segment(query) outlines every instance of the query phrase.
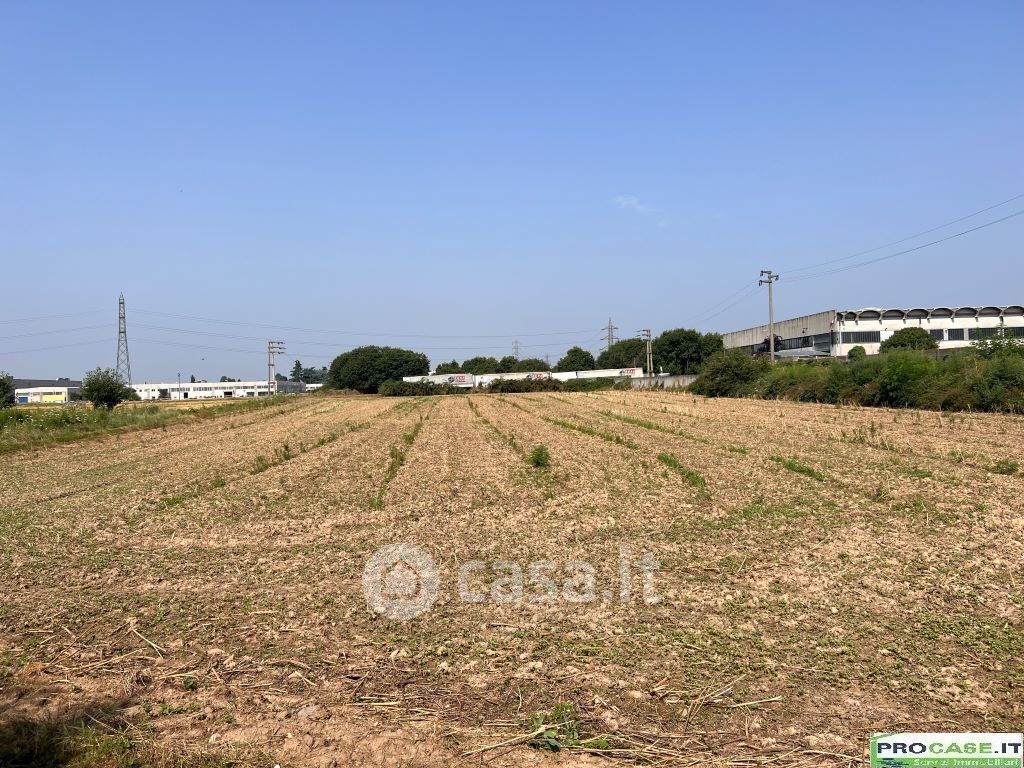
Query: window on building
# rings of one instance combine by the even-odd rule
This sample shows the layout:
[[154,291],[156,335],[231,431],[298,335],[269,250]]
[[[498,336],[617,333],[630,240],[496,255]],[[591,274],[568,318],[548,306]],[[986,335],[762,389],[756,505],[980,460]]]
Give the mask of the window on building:
[[961,341],[965,340],[965,329],[961,328],[952,328],[948,330],[947,340],[952,341]]
[[1000,335],[1006,338],[1024,338],[1024,327],[1013,327],[999,326],[1001,327],[975,328],[970,329],[970,339],[978,339],[989,338]]
[[933,339],[940,342],[944,340],[944,331],[941,329],[930,329],[929,332]]
[[844,331],[841,335],[843,344],[879,343],[881,340],[880,335],[880,331],[858,331],[848,332]]

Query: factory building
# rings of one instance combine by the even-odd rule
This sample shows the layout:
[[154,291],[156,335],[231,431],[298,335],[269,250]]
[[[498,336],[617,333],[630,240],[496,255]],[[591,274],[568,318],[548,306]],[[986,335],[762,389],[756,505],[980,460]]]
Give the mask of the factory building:
[[79,386],[35,386],[31,387],[15,388],[15,404],[31,404],[35,403],[54,404],[67,404],[78,397],[80,390]]
[[[867,308],[856,310],[832,310],[774,322],[777,357],[845,357],[854,346],[862,346],[868,354],[877,354],[881,343],[903,328],[920,327],[928,331],[937,342],[940,350],[969,346],[972,342],[1001,333],[1010,337],[1024,339],[1024,305],[1000,306],[911,308]],[[744,349],[752,354],[767,351],[768,324],[723,334],[724,347]]]
[[264,381],[209,382],[155,383],[135,384],[133,388],[142,400],[193,400],[223,398],[239,398],[264,397],[272,394],[301,393],[305,391],[305,384],[281,381],[274,384]]

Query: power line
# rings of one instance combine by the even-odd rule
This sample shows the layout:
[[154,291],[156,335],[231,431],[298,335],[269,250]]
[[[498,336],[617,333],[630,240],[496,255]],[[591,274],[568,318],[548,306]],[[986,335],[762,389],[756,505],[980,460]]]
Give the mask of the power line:
[[5,351],[0,351],[0,355],[4,355],[25,354],[56,349],[59,349],[89,345],[101,343],[109,343],[109,338],[97,340],[85,341],[37,348]]
[[448,334],[450,335],[397,332],[358,331],[339,329],[319,329],[280,325],[268,323],[218,319],[140,309],[136,311],[154,315],[204,322],[291,331],[377,337],[421,338],[436,339],[469,339],[473,338],[488,339],[509,339],[529,337],[561,336],[588,334],[601,329],[590,328],[579,330],[526,333],[494,334],[485,335],[477,334]]
[[818,267],[849,260],[900,244],[948,227],[1000,207],[1024,197],[1024,192],[1001,202],[917,233],[900,239],[846,256],[787,270],[787,278],[794,273],[804,271]]
[[47,320],[96,314],[105,313],[109,310],[91,310],[80,312],[56,314],[41,316],[0,320],[0,324],[13,324],[27,322],[33,322]]
[[847,271],[883,261],[914,252],[951,240],[1000,223],[1024,214],[1023,209],[1000,218],[947,236],[942,238],[894,253],[861,262],[807,275],[803,275],[792,279],[791,282],[797,282]]
[[[1003,206],[1024,197],[1024,192],[998,203],[897,240],[867,249],[850,255],[791,269],[785,270],[789,283],[835,273],[831,271],[807,275],[799,275],[790,279],[789,275],[849,260],[912,240]],[[755,293],[757,283],[749,283],[701,312],[686,318],[684,322],[705,322],[727,311]],[[866,265],[915,251],[1005,220],[1019,214],[1015,213],[1001,219],[910,249],[878,259],[866,261],[857,265],[852,265],[848,268]],[[735,296],[736,300],[730,301]]]
[[[263,336],[244,335],[194,329],[177,328],[140,323],[134,323],[136,327],[175,333],[211,336],[223,338],[259,341],[266,341]],[[457,345],[421,347],[417,345],[417,349],[428,351],[449,350],[492,350],[507,349],[506,345],[492,344],[494,345]],[[340,347],[344,346],[351,347],[351,341],[341,342],[315,340],[289,341],[289,343],[296,345]],[[551,347],[560,346],[571,342],[567,340],[532,344],[520,344],[520,348]],[[592,338],[579,343],[592,343]]]
[[86,326],[79,326],[75,328],[65,329],[59,329],[31,332],[4,336],[0,336],[0,340],[4,340],[29,337],[56,334],[70,333],[85,330],[92,330],[102,328],[111,328],[111,323],[104,323]]

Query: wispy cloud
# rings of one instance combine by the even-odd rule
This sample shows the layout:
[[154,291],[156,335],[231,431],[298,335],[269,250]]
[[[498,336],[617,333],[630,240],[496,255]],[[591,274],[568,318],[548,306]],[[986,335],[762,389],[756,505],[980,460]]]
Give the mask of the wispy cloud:
[[619,195],[614,198],[615,204],[622,209],[631,211],[640,216],[651,219],[660,227],[665,227],[667,224],[667,219],[664,211],[658,208],[644,203],[635,196],[627,195]]

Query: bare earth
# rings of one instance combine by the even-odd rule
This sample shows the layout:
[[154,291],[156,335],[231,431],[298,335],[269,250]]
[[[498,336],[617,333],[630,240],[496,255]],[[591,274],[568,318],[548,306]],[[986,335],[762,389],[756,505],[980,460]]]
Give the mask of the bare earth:
[[[1019,417],[837,408],[803,404],[701,399],[671,392],[608,393],[399,399],[306,397],[258,411],[5,456],[0,485],[0,744],[25,737],[77,739],[69,765],[307,766],[598,765],[610,758],[673,765],[860,765],[871,730],[1018,731],[1024,719],[1024,479],[997,462],[1024,461],[1024,421]],[[468,560],[555,563],[556,582],[569,560],[585,560],[596,570],[596,601],[467,602],[457,595],[456,572]],[[362,592],[362,570],[377,547],[410,543],[427,550],[440,568],[440,597],[430,610],[409,622],[394,621],[371,612]],[[653,579],[660,602],[645,604],[636,567],[628,603],[620,595],[620,553],[636,561],[647,551],[661,564]],[[524,456],[541,443],[550,450],[550,468],[531,468]],[[474,586],[482,596],[498,573],[486,565]]]

